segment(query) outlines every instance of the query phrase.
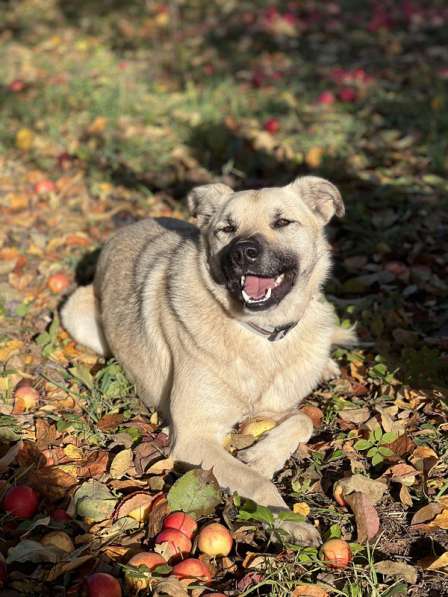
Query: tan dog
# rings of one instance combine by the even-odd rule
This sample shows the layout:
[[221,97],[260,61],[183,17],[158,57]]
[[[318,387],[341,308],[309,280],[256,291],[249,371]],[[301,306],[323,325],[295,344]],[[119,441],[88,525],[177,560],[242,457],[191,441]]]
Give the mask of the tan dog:
[[[342,216],[345,208],[338,190],[329,182],[317,177],[303,177],[284,187],[235,192],[221,183],[194,188],[187,201],[193,215],[197,217],[198,226],[167,218],[145,220],[119,230],[106,244],[100,256],[94,286],[80,287],[69,299],[62,311],[63,324],[76,340],[102,354],[112,353],[120,361],[146,405],[156,406],[169,422],[173,458],[184,463],[212,468],[221,486],[279,511],[288,509],[271,479],[301,443],[309,441],[312,431],[311,419],[296,410],[299,403],[323,379],[338,373],[337,365],[329,358],[332,344],[353,342],[354,333],[337,328],[333,309],[324,299],[320,290],[330,268],[330,251],[322,229],[334,214]],[[224,437],[239,421],[257,417],[272,417],[280,423],[253,446],[239,453],[239,461],[223,448]],[[314,527],[305,523],[288,523],[284,525],[300,543],[317,544],[321,538]]]

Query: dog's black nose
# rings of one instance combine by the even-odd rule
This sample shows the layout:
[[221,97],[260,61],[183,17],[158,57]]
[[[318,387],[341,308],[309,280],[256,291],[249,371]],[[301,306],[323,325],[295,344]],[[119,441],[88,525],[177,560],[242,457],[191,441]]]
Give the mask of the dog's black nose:
[[259,242],[254,239],[245,239],[243,240],[238,240],[231,249],[230,256],[233,265],[240,268],[244,268],[246,266],[256,264],[261,255],[262,248]]

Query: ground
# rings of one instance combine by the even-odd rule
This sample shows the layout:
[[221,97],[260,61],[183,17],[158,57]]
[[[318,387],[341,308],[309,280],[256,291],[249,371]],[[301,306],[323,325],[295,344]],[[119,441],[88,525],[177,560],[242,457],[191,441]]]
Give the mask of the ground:
[[[208,477],[193,480],[216,496],[214,504],[191,506],[202,526],[209,520],[220,521],[232,531],[235,544],[228,558],[201,556],[214,570],[213,587],[230,595],[448,595],[448,441],[447,437],[448,335],[447,283],[448,9],[444,1],[398,0],[362,3],[351,0],[284,2],[245,1],[108,2],[40,0],[0,0],[0,496],[2,500],[0,550],[7,560],[6,577],[0,560],[2,595],[66,595],[78,593],[83,577],[101,570],[123,580],[127,559],[136,551],[153,548],[154,537],[168,508],[185,507],[171,488],[179,477],[167,455],[167,438],[155,413],[144,411],[119,366],[75,345],[60,327],[57,310],[69,292],[92,275],[96,252],[114,229],[146,216],[165,215],[188,218],[183,197],[193,185],[220,180],[236,188],[278,185],[306,173],[323,175],[339,185],[348,213],[328,230],[336,266],[325,290],[338,311],[343,327],[356,322],[360,346],[334,353],[342,375],[316,389],[304,405],[316,425],[310,444],[301,447],[275,479],[292,508],[319,528],[324,538],[340,536],[349,542],[356,557],[343,569],[329,569],[316,550],[268,540],[276,532],[269,513],[219,494]],[[38,505],[22,520],[10,514],[4,497],[13,485],[28,485],[38,493]],[[65,551],[42,545],[41,540],[51,531],[64,530]],[[229,449],[242,448],[253,439],[246,434],[234,433]],[[138,509],[146,511],[144,523],[128,515]],[[60,521],[54,510],[63,508],[72,518]],[[167,594],[186,595],[185,590],[173,585]]]

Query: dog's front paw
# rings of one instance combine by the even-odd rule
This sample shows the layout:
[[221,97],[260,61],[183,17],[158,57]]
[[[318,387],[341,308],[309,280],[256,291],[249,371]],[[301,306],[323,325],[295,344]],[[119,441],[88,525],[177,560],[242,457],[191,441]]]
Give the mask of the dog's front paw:
[[318,547],[322,542],[320,534],[314,526],[305,522],[283,522],[280,528],[293,537],[293,543],[305,546],[314,547]]

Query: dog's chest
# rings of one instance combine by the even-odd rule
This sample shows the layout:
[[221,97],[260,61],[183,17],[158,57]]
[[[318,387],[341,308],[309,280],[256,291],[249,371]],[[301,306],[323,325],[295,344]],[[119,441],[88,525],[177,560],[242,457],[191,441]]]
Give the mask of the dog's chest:
[[315,341],[309,344],[291,343],[276,347],[269,344],[262,346],[257,356],[257,352],[241,354],[233,361],[234,377],[239,387],[240,396],[245,398],[247,410],[247,416],[259,416],[270,413],[281,413],[294,407],[318,384],[329,355],[329,343],[323,340],[319,341]]

